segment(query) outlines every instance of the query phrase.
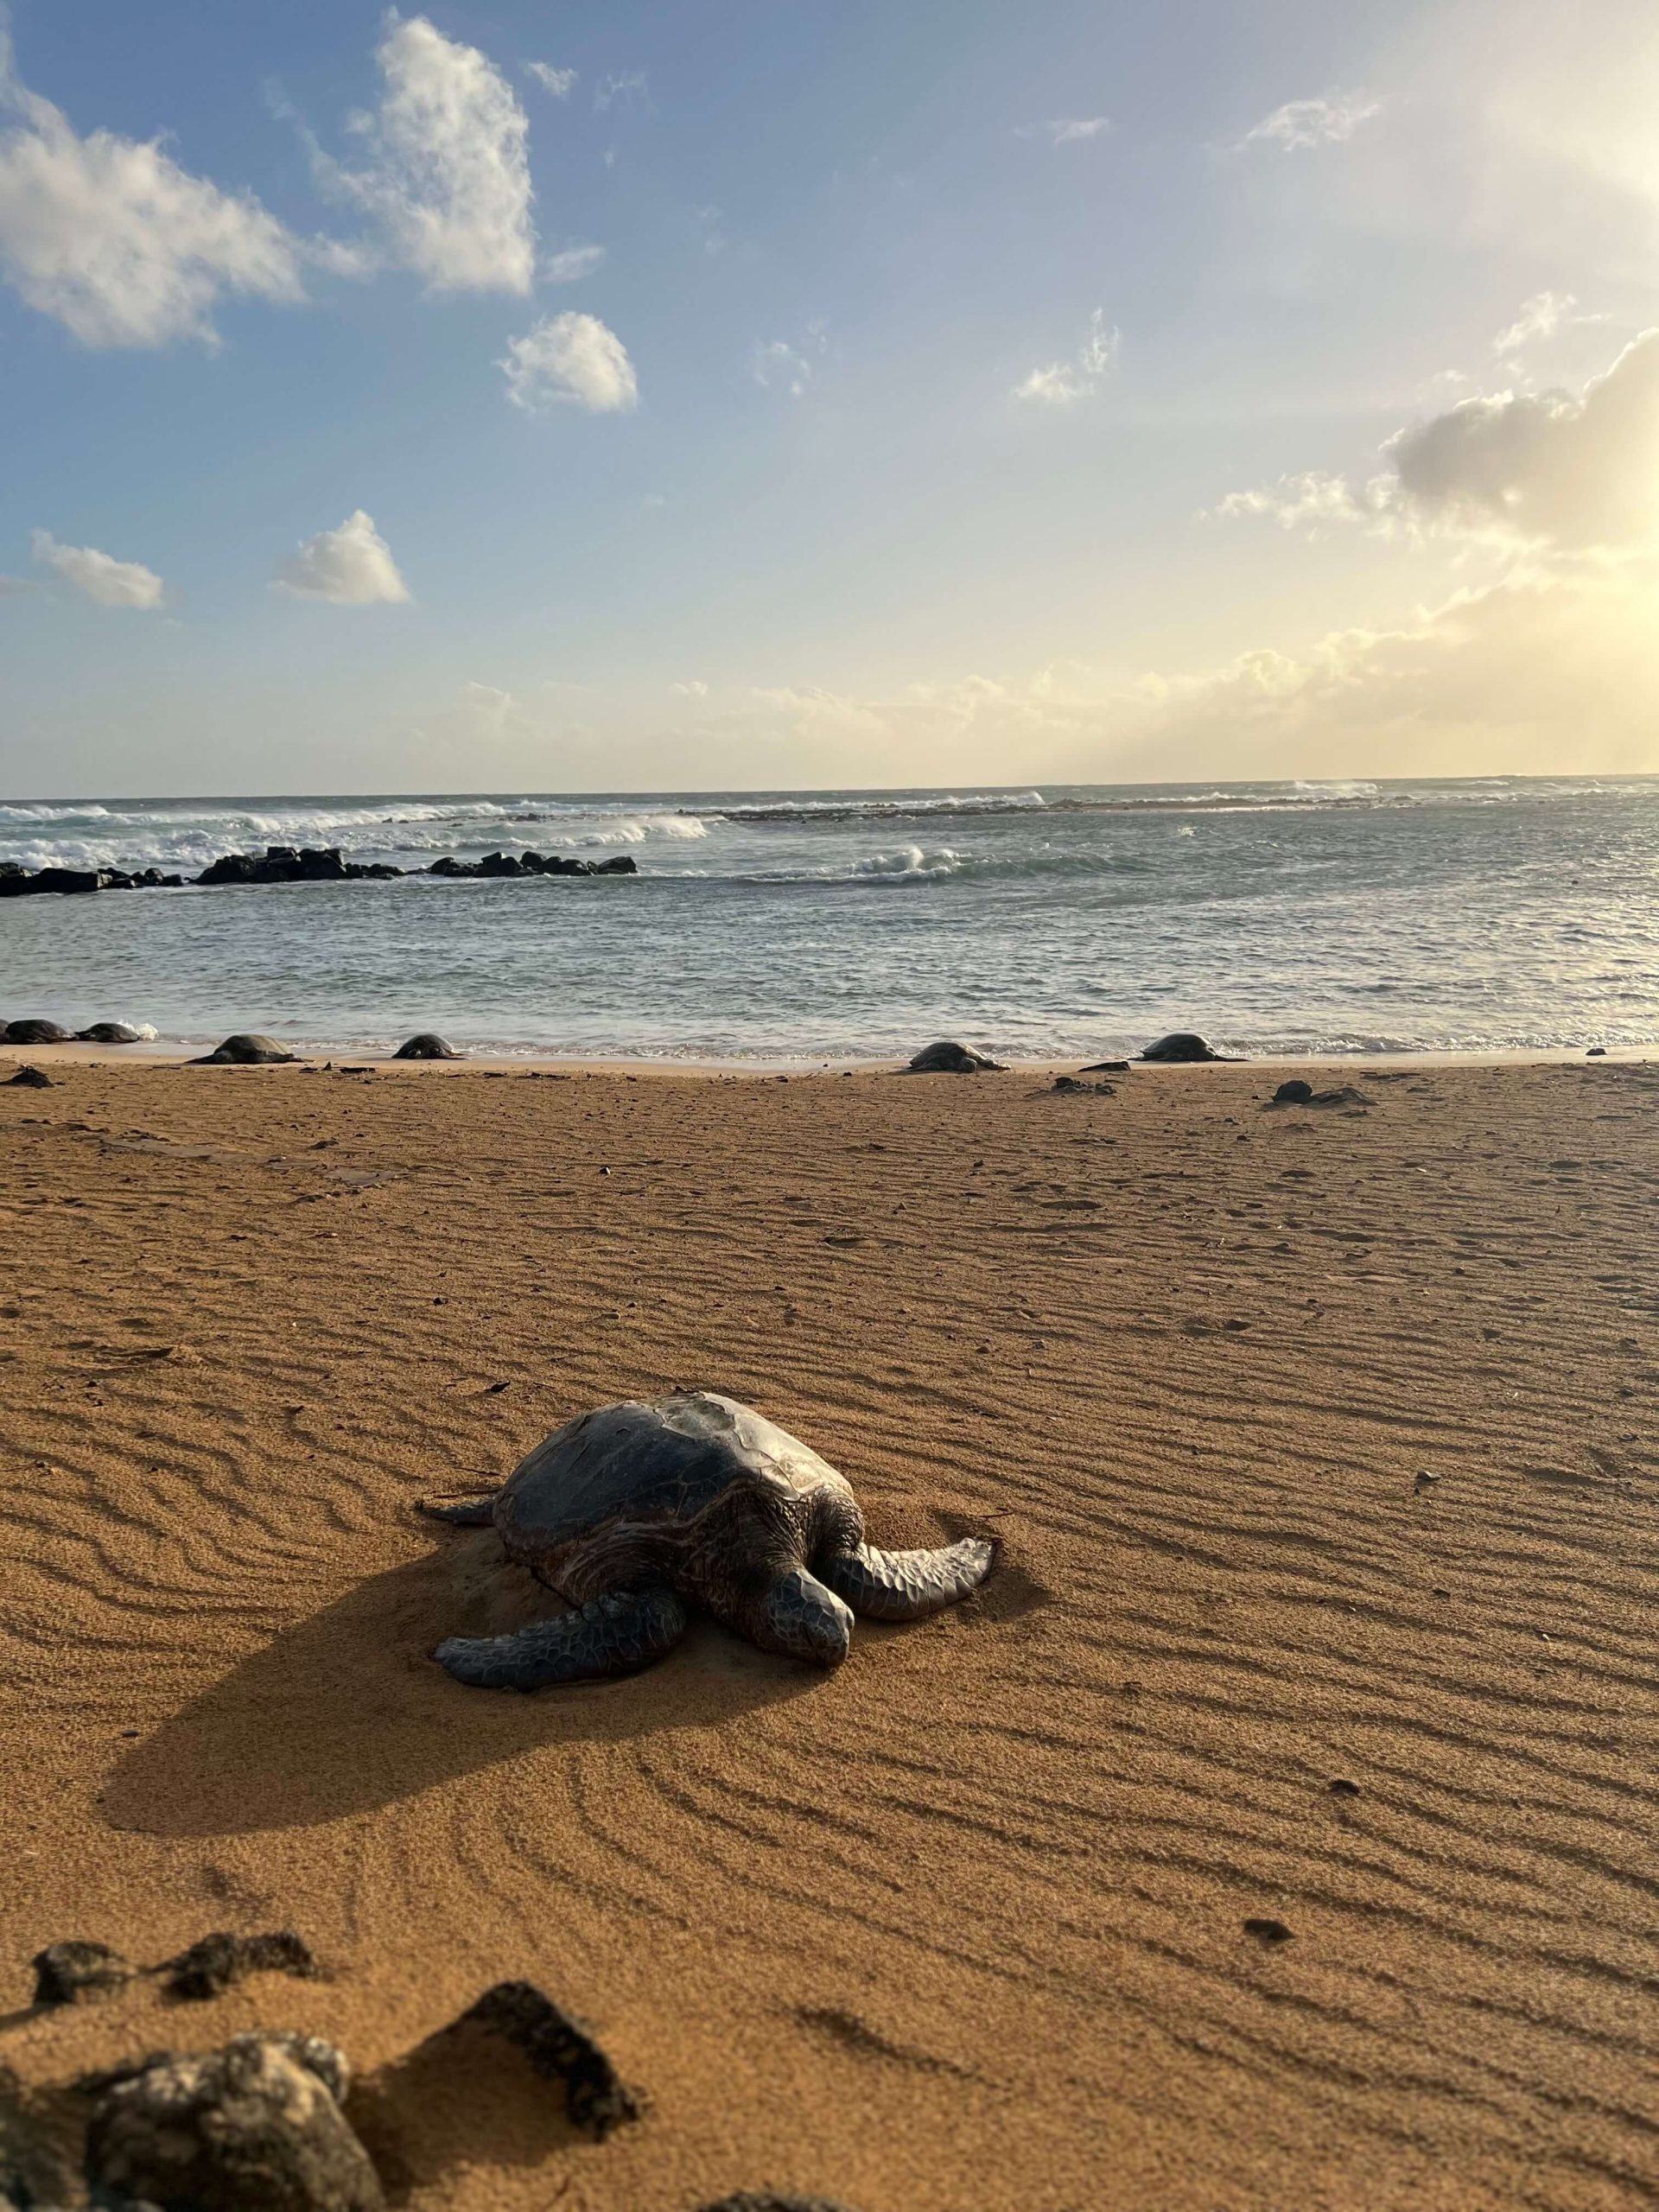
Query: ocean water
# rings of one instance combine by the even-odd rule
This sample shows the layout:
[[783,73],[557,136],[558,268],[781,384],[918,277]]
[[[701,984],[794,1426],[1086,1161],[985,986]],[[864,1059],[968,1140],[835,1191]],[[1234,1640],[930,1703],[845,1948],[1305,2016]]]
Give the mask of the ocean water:
[[193,870],[219,854],[279,842],[339,845],[349,857],[412,866],[501,849],[635,856],[638,878],[308,885],[0,900],[0,1019],[44,1014],[77,1027],[104,1018],[154,1026],[162,1041],[196,1044],[251,1027],[308,1046],[379,1048],[426,1027],[473,1047],[631,1058],[810,1064],[895,1056],[949,1034],[1010,1057],[1108,1057],[1180,1027],[1243,1052],[1491,1052],[1659,1041],[1659,779],[1503,780],[884,792],[10,803],[0,805],[0,860]]

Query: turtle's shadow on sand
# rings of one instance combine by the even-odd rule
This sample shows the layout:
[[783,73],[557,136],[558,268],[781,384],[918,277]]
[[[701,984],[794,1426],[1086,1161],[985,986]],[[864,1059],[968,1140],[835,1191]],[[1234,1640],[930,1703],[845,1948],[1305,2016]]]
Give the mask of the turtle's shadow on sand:
[[357,1584],[334,1603],[281,1632],[130,1750],[107,1778],[102,1809],[111,1827],[176,1837],[249,1834],[314,1826],[393,1803],[445,1782],[543,1748],[715,1726],[822,1687],[821,1672],[759,1650],[707,1621],[695,1620],[685,1641],[654,1669],[622,1681],[525,1695],[467,1688],[450,1681],[426,1655],[442,1636],[500,1633],[557,1605],[524,1571],[505,1565],[493,1534],[451,1539],[434,1552]]

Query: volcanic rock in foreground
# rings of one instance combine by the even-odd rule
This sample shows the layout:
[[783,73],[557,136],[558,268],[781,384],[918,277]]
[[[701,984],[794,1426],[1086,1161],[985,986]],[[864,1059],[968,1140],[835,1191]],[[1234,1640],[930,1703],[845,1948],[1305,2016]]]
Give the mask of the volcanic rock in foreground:
[[346,2062],[333,2046],[312,2036],[252,2033],[236,2037],[220,2050],[201,2055],[156,2054],[86,2082],[99,2095],[88,2130],[86,2170],[97,2202],[192,2207],[194,2212],[380,2212],[385,2200],[373,2165],[340,2109],[349,2083]]

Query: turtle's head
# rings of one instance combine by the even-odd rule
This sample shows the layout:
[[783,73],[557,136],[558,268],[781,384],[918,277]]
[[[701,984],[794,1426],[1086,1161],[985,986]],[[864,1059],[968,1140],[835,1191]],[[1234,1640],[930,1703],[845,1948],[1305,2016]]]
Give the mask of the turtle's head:
[[836,1667],[847,1657],[850,1644],[853,1615],[842,1600],[805,1570],[798,1568],[779,1574],[759,1596],[750,1624],[750,1633],[763,1647],[827,1667]]

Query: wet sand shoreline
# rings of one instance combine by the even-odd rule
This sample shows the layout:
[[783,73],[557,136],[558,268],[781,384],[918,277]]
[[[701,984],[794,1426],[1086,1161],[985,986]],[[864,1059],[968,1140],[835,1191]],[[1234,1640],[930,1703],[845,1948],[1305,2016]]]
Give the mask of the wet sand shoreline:
[[[983,1079],[731,1081],[653,1066],[516,1084],[470,1060],[429,1091],[287,1067],[247,1080],[62,1046],[8,1050],[49,1069],[52,1089],[1,1092],[0,1495],[8,1553],[0,1654],[0,2064],[39,2084],[161,2043],[209,2043],[253,2023],[333,2033],[363,2069],[392,2061],[499,1977],[527,1974],[590,2020],[652,2105],[640,2125],[588,2145],[505,2080],[468,2108],[435,2107],[405,2146],[412,2206],[687,2212],[731,2189],[792,2186],[874,2212],[1617,2207],[1652,2200],[1653,1975],[1659,1356],[1651,1253],[1659,1070],[1618,1058],[1541,1065],[1337,1062],[1364,1110],[1263,1110],[1287,1063],[1132,1071],[1112,1096],[1056,1095],[1036,1067]],[[413,1499],[490,1480],[569,1413],[681,1384],[721,1388],[760,1406],[844,1469],[883,1541],[997,1533],[1003,1562],[981,1601],[912,1629],[861,1629],[845,1669],[812,1676],[708,1628],[635,1681],[520,1700],[461,1690],[425,1657],[437,1637],[513,1624],[538,1602],[479,1534],[434,1532]],[[315,1947],[326,1980],[257,1979],[182,2021],[151,1993],[69,2014],[29,2014],[29,1955],[70,1935],[157,1959],[212,1929],[289,1923]]]

